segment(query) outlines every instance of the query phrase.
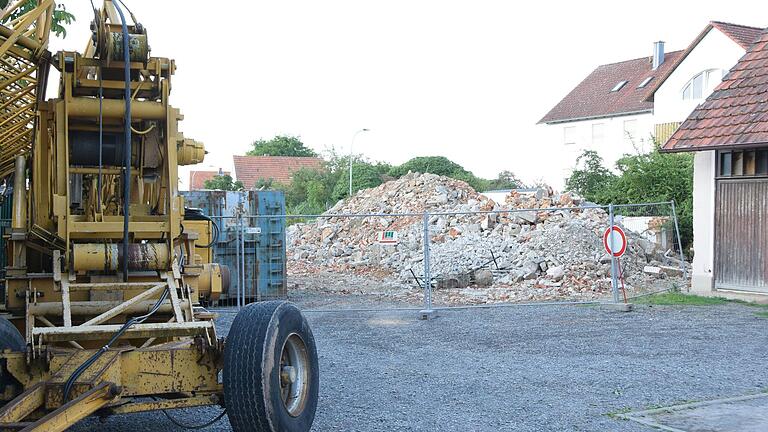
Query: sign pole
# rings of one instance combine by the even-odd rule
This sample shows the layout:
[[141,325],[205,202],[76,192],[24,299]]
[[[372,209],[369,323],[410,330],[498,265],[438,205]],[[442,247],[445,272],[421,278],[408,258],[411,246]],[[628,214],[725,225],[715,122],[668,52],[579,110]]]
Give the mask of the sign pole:
[[432,301],[431,297],[432,293],[432,287],[430,263],[430,241],[429,220],[430,216],[426,209],[423,218],[423,236],[423,260],[424,272],[423,276],[424,282],[424,308],[419,312],[421,320],[427,320],[434,317],[434,311],[432,308]]
[[[611,252],[616,250],[614,243],[614,236],[611,231],[608,236],[609,246],[611,258],[611,271],[612,291],[613,299],[614,303],[619,303],[619,297],[617,275],[617,266],[615,253]],[[612,230],[614,226],[614,215],[613,204],[609,204],[609,229]]]

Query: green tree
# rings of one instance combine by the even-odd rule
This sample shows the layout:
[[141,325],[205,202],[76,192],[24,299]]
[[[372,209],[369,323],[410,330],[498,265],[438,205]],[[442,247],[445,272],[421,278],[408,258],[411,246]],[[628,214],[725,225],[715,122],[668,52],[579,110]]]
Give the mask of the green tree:
[[[383,183],[381,170],[375,165],[363,160],[357,160],[353,162],[353,175],[352,184],[354,193],[360,190],[376,187]],[[342,175],[336,183],[333,189],[332,198],[337,201],[348,196],[349,192],[349,179],[348,175]]]
[[[348,189],[349,155],[339,155],[332,147],[324,153],[324,159],[321,169],[303,168],[293,173],[291,184],[279,186],[285,191],[287,209],[290,214],[318,214],[324,212],[338,201],[347,197]],[[366,188],[374,187],[391,178],[386,175],[392,167],[388,164],[371,162],[360,156],[355,156],[353,160],[353,192]]]
[[331,204],[331,194],[335,184],[336,176],[326,170],[321,170],[306,168],[301,168],[293,173],[291,183],[285,187],[286,201],[286,205],[289,213],[294,214],[318,214],[324,212]]
[[225,175],[217,175],[212,178],[214,179],[206,180],[204,183],[204,188],[209,189],[217,190],[234,191],[240,191],[244,189],[244,187],[241,181],[234,181],[230,175],[223,174]]
[[252,188],[254,190],[266,190],[275,189],[277,186],[273,178],[266,179],[262,178],[259,178],[254,184]]
[[692,219],[693,209],[693,155],[689,153],[660,153],[657,148],[649,153],[622,157],[616,164],[620,174],[613,183],[603,201],[619,204],[650,202],[675,201],[683,250],[687,250],[692,241],[693,235]]
[[603,202],[616,177],[613,173],[603,165],[603,159],[596,151],[590,150],[586,150],[576,159],[576,167],[566,181],[566,189],[577,193],[588,200],[596,202]]
[[494,190],[513,189],[520,188],[525,186],[523,182],[512,172],[508,170],[504,170],[499,173],[496,179],[490,180],[487,181],[486,190]]
[[303,157],[317,157],[317,153],[304,145],[300,138],[295,136],[278,135],[269,140],[260,139],[253,142],[251,150],[246,153],[250,156],[280,156]]
[[[683,153],[666,154],[655,149],[647,154],[626,155],[617,161],[616,167],[619,174],[614,174],[604,167],[602,159],[593,151],[586,151],[578,158],[578,165],[567,181],[567,188],[576,192],[588,199],[599,204],[621,204],[675,201],[683,251],[692,243],[693,177],[693,158],[691,154]],[[635,209],[639,216],[644,209]]]
[[477,177],[471,172],[465,169],[460,165],[442,156],[430,156],[428,157],[416,157],[398,166],[394,167],[389,171],[389,175],[396,178],[402,177],[410,171],[415,172],[436,174],[464,181],[477,190],[484,190],[487,182]]
[[[74,15],[67,11],[66,7],[62,2],[61,4],[57,4],[52,16],[51,29],[56,36],[62,37],[66,37],[66,30],[65,25],[71,24],[75,19]],[[4,23],[15,19],[25,14],[38,6],[38,0],[28,0],[19,7],[5,20],[3,21]],[[0,0],[0,9],[5,8],[11,0]]]

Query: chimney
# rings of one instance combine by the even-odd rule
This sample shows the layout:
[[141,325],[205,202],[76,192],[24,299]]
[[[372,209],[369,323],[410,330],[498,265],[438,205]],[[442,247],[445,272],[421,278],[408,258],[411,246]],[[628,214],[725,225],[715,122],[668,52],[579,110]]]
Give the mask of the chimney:
[[658,41],[654,43],[654,47],[652,59],[652,69],[655,70],[664,62],[664,41]]

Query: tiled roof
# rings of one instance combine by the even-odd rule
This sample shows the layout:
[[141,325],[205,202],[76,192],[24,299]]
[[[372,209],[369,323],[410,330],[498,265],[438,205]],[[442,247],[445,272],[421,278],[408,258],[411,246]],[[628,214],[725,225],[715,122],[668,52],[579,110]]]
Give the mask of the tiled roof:
[[746,50],[758,37],[763,30],[760,28],[722,22],[718,21],[711,21],[685,50],[677,57],[672,65],[657,79],[652,82],[646,97],[647,101],[652,102],[655,93],[677,67],[681,63],[685,60],[688,56],[712,29],[716,29],[720,31],[739,45]]
[[290,183],[293,173],[302,168],[322,169],[322,159],[311,157],[262,156],[233,156],[234,160],[236,179],[243,182],[245,189],[251,189],[258,180],[262,179],[266,180],[271,179],[277,183],[286,184]]
[[717,21],[711,21],[710,25],[719,30],[737,43],[745,49],[750,47],[760,35],[763,29],[761,28],[736,24],[728,23]]
[[[647,101],[649,90],[657,79],[668,71],[676,62],[682,51],[667,52],[664,61],[656,70],[652,70],[651,57],[645,57],[599,66],[538,122],[541,123],[554,123],[584,119],[623,115],[653,111],[653,101]],[[628,81],[619,91],[611,91],[620,81]],[[644,88],[637,88],[647,77],[653,78]]]
[[688,118],[663,146],[663,151],[689,151],[724,148],[768,145],[768,30],[765,30],[742,58],[730,71],[706,101],[695,109]]
[[[204,189],[204,185],[206,180],[212,180],[215,176],[220,175],[218,171],[190,171],[189,190],[195,190]],[[221,174],[228,175],[232,175],[227,171]]]

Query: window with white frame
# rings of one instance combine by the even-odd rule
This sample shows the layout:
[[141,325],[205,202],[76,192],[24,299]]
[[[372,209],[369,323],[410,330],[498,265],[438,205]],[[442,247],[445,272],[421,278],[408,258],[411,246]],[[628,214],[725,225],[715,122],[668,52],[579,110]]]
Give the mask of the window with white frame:
[[592,144],[593,148],[598,148],[602,146],[605,140],[605,124],[601,123],[596,123],[592,125]]
[[574,126],[567,126],[563,128],[563,132],[564,144],[567,145],[575,145],[577,140],[576,133],[576,127]]
[[638,140],[637,131],[638,126],[638,122],[635,118],[630,120],[625,120],[623,123],[623,138],[625,142],[633,143]]
[[687,100],[697,100],[707,97],[722,80],[725,72],[721,69],[710,69],[702,72],[690,79],[682,89],[682,99]]

